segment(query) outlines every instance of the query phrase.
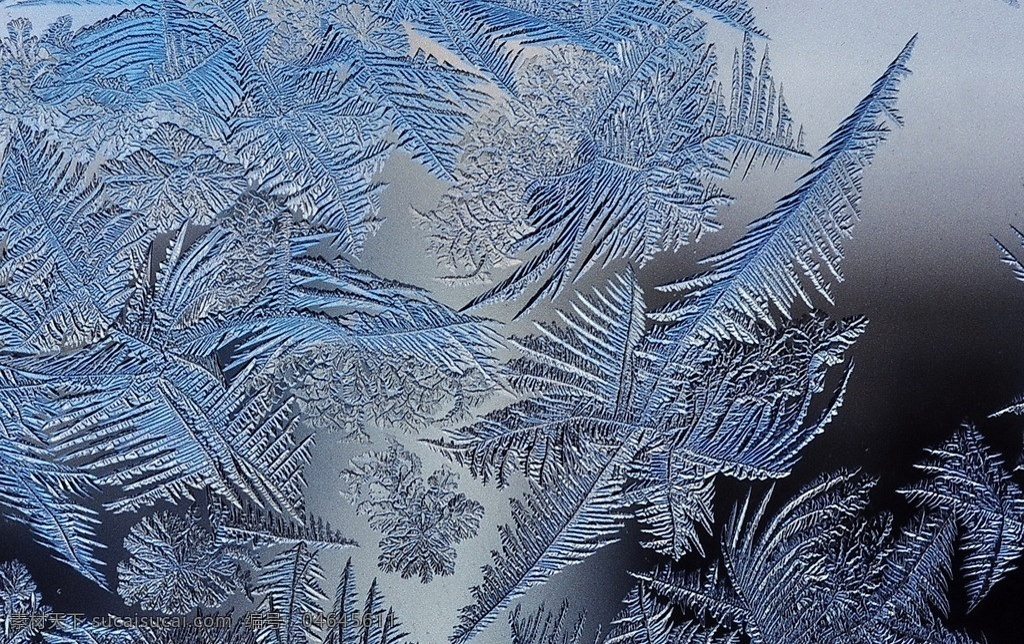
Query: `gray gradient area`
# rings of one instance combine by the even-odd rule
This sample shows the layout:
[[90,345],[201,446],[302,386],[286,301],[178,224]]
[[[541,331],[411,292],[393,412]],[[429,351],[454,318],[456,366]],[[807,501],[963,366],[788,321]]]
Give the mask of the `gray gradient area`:
[[[825,469],[858,468],[880,477],[888,489],[903,482],[923,449],[948,435],[963,421],[980,421],[1024,392],[1024,287],[1000,261],[993,237],[1014,244],[1011,224],[1024,225],[1024,12],[993,0],[792,0],[750,3],[769,41],[773,72],[812,151],[822,144],[913,34],[920,34],[899,103],[906,125],[894,131],[865,175],[862,218],[845,247],[844,282],[834,288],[835,304],[817,303],[836,316],[864,314],[871,324],[852,354],[856,365],[845,404],[837,420],[809,448],[793,476],[776,488],[784,497]],[[359,263],[382,276],[422,286],[442,302],[459,308],[486,286],[454,287],[436,278],[441,272],[409,207],[425,211],[439,200],[446,187],[400,153],[384,168],[383,226],[367,244]],[[421,644],[444,643],[492,551],[499,547],[497,526],[508,521],[508,498],[522,489],[494,490],[460,471],[462,491],[487,508],[478,536],[460,544],[456,574],[425,584],[393,574],[377,574],[378,582],[405,626]],[[630,525],[617,543],[528,593],[522,604],[527,612],[543,601],[554,610],[568,596],[571,611],[586,610],[589,635],[612,619],[631,584],[629,570],[644,570],[656,563],[635,544],[642,536]],[[734,202],[719,212],[724,229],[674,254],[659,256],[639,273],[654,306],[667,300],[652,288],[699,270],[698,260],[732,244],[748,222],[769,211],[810,164],[789,160],[778,169],[755,167],[746,179],[732,178],[724,183]],[[339,471],[367,446],[344,444],[327,435],[319,442],[309,473],[308,507],[336,524],[362,547],[324,559],[329,590],[351,554],[363,594],[376,571],[378,534],[341,498]],[[1021,641],[1013,625],[1024,583],[1019,572],[1004,581],[965,626],[984,633],[991,643]],[[109,8],[46,7],[22,9],[4,5],[3,20],[27,15],[39,29],[56,16],[73,12],[78,25],[114,12]],[[986,436],[1009,457],[1019,452],[1024,419],[986,424]],[[728,61],[743,36],[727,27],[711,26],[710,37],[720,46],[719,61]],[[496,644],[508,643],[507,613],[475,641]],[[726,485],[716,501],[720,518],[746,488]],[[442,465],[445,459],[419,446],[426,475]],[[95,597],[95,606],[118,613],[118,598]],[[599,283],[619,265],[591,274],[580,288]],[[510,308],[494,305],[479,313],[506,320]],[[62,580],[40,580],[42,587],[61,587]],[[404,444],[415,447],[417,436],[399,435]],[[515,323],[511,332],[529,331],[527,323]],[[432,428],[418,437],[436,436]]]

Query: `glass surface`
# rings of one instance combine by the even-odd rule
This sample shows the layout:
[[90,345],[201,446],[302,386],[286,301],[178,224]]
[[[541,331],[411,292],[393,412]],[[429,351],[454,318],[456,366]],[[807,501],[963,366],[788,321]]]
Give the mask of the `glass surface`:
[[989,0],[878,1],[406,0],[363,2],[240,0],[136,2],[6,0],[0,60],[0,581],[1,642],[439,643],[580,644],[584,642],[1018,642],[1024,510],[1019,464],[1024,388],[1024,109],[1024,13],[1012,3]]

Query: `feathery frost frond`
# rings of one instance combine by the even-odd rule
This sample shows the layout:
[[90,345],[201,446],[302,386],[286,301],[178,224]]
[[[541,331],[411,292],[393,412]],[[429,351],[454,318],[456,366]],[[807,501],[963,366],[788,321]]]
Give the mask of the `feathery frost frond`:
[[354,541],[346,537],[321,517],[305,515],[300,522],[261,509],[248,502],[238,506],[228,504],[216,497],[211,501],[209,511],[211,524],[219,541],[258,548],[269,548],[279,546],[294,546],[301,542],[319,551],[348,548],[359,545]]
[[537,323],[538,335],[513,339],[522,355],[505,367],[514,390],[526,395],[526,400],[491,413],[469,427],[448,430],[446,439],[432,442],[458,463],[468,466],[473,475],[505,486],[511,473],[517,470],[540,482],[555,482],[592,445],[609,444],[628,427],[638,365],[644,360],[642,349],[646,323],[643,293],[631,270],[590,294],[580,294],[569,312],[559,314],[561,325]]
[[557,615],[548,611],[542,603],[535,612],[527,616],[522,615],[522,606],[518,604],[510,615],[509,620],[511,631],[511,644],[582,644],[583,627],[585,614],[580,612],[574,624],[566,620],[569,609],[569,603],[566,598],[562,603]]
[[460,643],[469,641],[490,624],[518,597],[566,567],[580,561],[603,546],[612,543],[626,516],[619,506],[618,492],[624,481],[623,461],[636,447],[637,438],[633,438],[611,453],[597,454],[580,464],[579,475],[567,475],[556,490],[546,490],[535,484],[525,503],[514,500],[511,507],[513,524],[500,527],[502,548],[493,552],[494,563],[483,568],[484,582],[471,590],[475,602],[463,608],[451,642]]
[[682,0],[696,10],[709,14],[722,23],[742,30],[747,34],[753,34],[766,39],[766,34],[756,25],[753,13],[746,0]]
[[[570,160],[528,185],[523,198],[529,206],[529,232],[517,244],[519,253],[532,253],[512,274],[466,306],[473,307],[497,300],[523,299],[520,315],[542,299],[555,297],[594,266],[627,257],[641,267],[658,252],[675,250],[719,226],[713,215],[727,199],[710,180],[743,158],[781,161],[784,156],[802,154],[799,143],[793,140],[791,118],[781,94],[776,93],[766,54],[756,78],[754,74],[754,49],[748,38],[734,81],[732,105],[725,107],[716,80],[716,59],[699,22],[684,18],[668,29],[649,29],[643,41],[625,41],[619,46],[618,59],[588,99],[587,108],[577,117],[583,124]],[[531,283],[539,284],[532,296],[523,296]]]
[[320,612],[322,604],[328,599],[323,590],[324,572],[318,561],[318,551],[310,548],[305,544],[301,542],[278,554],[262,568],[253,591],[263,597],[258,609],[277,615],[281,619],[267,620],[265,624],[258,624],[257,641],[261,644],[305,644],[310,641],[315,629],[307,616]]
[[674,629],[671,620],[673,606],[652,594],[642,583],[634,586],[623,600],[625,606],[612,622],[609,634],[603,639],[603,644],[669,644],[676,641],[676,637],[679,633]]
[[372,582],[361,611],[356,591],[355,576],[351,560],[346,563],[343,574],[338,584],[330,616],[335,617],[327,625],[321,644],[409,644],[406,633],[402,632],[400,624],[391,608],[385,606],[385,600],[377,587],[376,578]]
[[523,46],[559,42],[564,42],[593,47],[581,34],[575,33],[566,26],[541,14],[518,10],[513,4],[488,0],[402,0],[395,3],[404,19],[411,20],[417,29],[448,50],[457,53],[461,58],[491,79],[504,89],[514,95],[516,87],[515,72],[518,66]]
[[[858,474],[840,473],[823,476],[769,515],[770,495],[754,507],[750,498],[735,507],[723,536],[722,561],[703,573],[680,572],[664,569],[636,576],[655,593],[670,600],[702,623],[710,622],[725,631],[741,632],[754,642],[812,643],[830,641],[864,644],[871,642],[972,642],[968,635],[948,630],[941,621],[949,614],[948,585],[951,576],[957,532],[955,513],[941,506],[920,512],[895,532],[889,514],[867,515],[873,481]],[[963,542],[965,560],[978,559],[979,548],[968,539]],[[982,567],[965,563],[969,594],[973,583],[971,576]]]
[[953,514],[960,528],[960,546],[964,551],[962,572],[965,579],[969,609],[975,608],[997,582],[1016,567],[1014,563],[1024,549],[1024,493],[1003,466],[1003,460],[987,447],[978,431],[968,425],[938,449],[927,450],[931,459],[916,466],[927,478],[915,485],[901,490],[910,500],[933,511],[947,511]]
[[[512,379],[528,397],[486,417],[470,429],[448,432],[459,439],[437,442],[455,460],[469,463],[475,474],[503,483],[513,471],[523,471],[536,487],[526,506],[513,504],[514,526],[502,530],[503,549],[485,572],[484,584],[475,590],[476,604],[466,607],[453,641],[463,641],[483,629],[515,598],[569,564],[580,560],[611,539],[631,512],[644,523],[650,539],[645,545],[678,559],[691,550],[702,551],[698,531],[710,529],[714,477],[719,474],[756,479],[785,477],[806,444],[830,422],[842,401],[849,370],[821,411],[812,415],[829,369],[843,362],[845,353],[864,329],[863,319],[835,323],[818,313],[778,330],[761,327],[757,344],[724,343],[720,351],[677,365],[664,364],[656,346],[665,339],[647,334],[641,291],[631,276],[617,278],[606,290],[580,296],[572,312],[560,314],[562,325],[539,325],[540,336],[517,341],[524,355],[512,363]],[[672,398],[660,400],[649,387],[674,382]],[[602,508],[605,518],[582,520]]]
[[42,615],[50,612],[50,608],[44,604],[36,584],[28,570],[19,560],[0,562],[0,620],[3,626],[5,644],[28,644],[36,639],[40,631],[37,625],[30,620],[24,620],[28,623],[15,623],[15,615]]
[[812,306],[805,279],[815,291],[831,301],[829,279],[841,279],[842,237],[847,236],[857,218],[863,172],[889,131],[885,120],[901,121],[895,106],[900,82],[909,72],[907,66],[916,38],[912,38],[850,115],[832,135],[795,191],[779,201],[774,211],[750,224],[748,232],[729,249],[704,260],[714,266],[712,272],[661,287],[664,291],[688,291],[687,301],[661,310],[655,318],[677,323],[672,335],[686,342],[703,342],[710,338],[733,338],[750,341],[750,328],[753,323],[776,324],[775,313],[789,318],[793,303],[798,300]]

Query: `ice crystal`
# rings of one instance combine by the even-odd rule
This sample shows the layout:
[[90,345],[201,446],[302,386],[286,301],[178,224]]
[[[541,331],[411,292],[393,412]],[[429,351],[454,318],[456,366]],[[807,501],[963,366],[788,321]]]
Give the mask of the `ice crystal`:
[[29,572],[21,562],[15,560],[0,563],[0,615],[3,621],[2,625],[3,641],[7,644],[27,644],[33,641],[40,631],[37,618],[50,612],[50,608],[44,604],[36,585]]
[[457,475],[444,467],[424,479],[421,473],[422,460],[393,439],[386,452],[370,453],[352,460],[351,468],[342,473],[349,486],[348,493],[352,498],[358,512],[369,517],[370,525],[385,535],[381,542],[380,567],[387,572],[400,572],[403,579],[418,575],[423,583],[430,582],[434,575],[450,575],[454,573],[457,543],[476,535],[484,513],[483,506],[457,491]]
[[200,523],[195,517],[161,512],[144,518],[131,529],[124,542],[124,547],[130,556],[118,565],[118,591],[127,604],[141,606],[143,610],[158,611],[168,614],[186,614],[200,607],[215,609],[231,595],[241,591],[245,582],[246,567],[255,563],[243,548],[236,548],[217,540],[213,531]]

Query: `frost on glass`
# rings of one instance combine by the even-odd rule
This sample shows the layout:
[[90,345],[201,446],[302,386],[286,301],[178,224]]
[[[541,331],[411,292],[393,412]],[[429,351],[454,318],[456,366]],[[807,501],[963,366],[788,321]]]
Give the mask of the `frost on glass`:
[[209,522],[216,535],[219,544],[233,544],[237,546],[246,546],[260,550],[282,546],[294,546],[300,543],[323,550],[338,550],[356,546],[357,542],[345,535],[320,516],[305,514],[299,517],[284,517],[249,503],[238,506],[227,504],[220,500],[215,500],[208,509]]
[[[869,502],[876,480],[848,470],[804,477],[785,494],[765,489],[808,465],[805,450],[841,414],[866,318],[833,314],[844,253],[871,181],[865,171],[902,117],[896,107],[917,37],[900,50],[816,154],[810,151],[757,17],[745,0],[380,0],[167,0],[131,2],[25,0],[6,4],[13,16],[0,40],[0,509],[29,556],[0,564],[3,642],[346,644],[494,641],[534,644],[689,642],[972,642],[980,637],[959,627],[1011,573],[1024,547],[1024,495],[999,451],[971,424],[930,448],[899,488],[904,511]],[[635,570],[607,624],[588,623],[587,596],[551,597],[550,579],[624,539],[657,566]],[[806,168],[793,190],[717,252],[696,248],[697,272],[659,261],[723,229],[728,186],[779,168]],[[74,607],[34,571],[48,556],[46,575],[78,575],[100,596],[95,605],[211,619],[163,628],[58,619],[39,625],[21,616]],[[428,625],[398,621],[425,593],[468,604]],[[393,275],[380,253],[437,264],[423,275]],[[48,21],[24,7],[64,4],[73,14]],[[1016,251],[1000,241],[1004,261],[1024,279]],[[1020,414],[1024,405],[1009,400],[994,416]],[[438,454],[447,464],[423,471]]]
[[[415,291],[313,254],[290,215],[270,197],[245,192],[220,214],[216,228],[193,223],[164,234],[105,193],[106,185],[40,135],[18,125],[0,166],[6,240],[2,262],[5,317],[3,324],[7,454],[16,461],[4,476],[12,489],[7,502],[15,516],[23,516],[64,559],[98,582],[94,507],[82,502],[103,486],[110,511],[134,511],[159,500],[177,501],[193,498],[193,490],[207,488],[236,502],[247,500],[293,515],[302,507],[303,467],[309,461],[314,435],[295,429],[300,417],[286,375],[273,364],[282,353],[330,343],[357,357],[368,372],[377,361],[413,356],[418,362],[392,366],[397,377],[413,381],[410,368],[434,369],[453,378],[489,379],[489,353],[498,342],[485,322],[457,314]],[[417,403],[401,396],[392,406]]]
[[242,577],[247,563],[252,565],[244,549],[234,549],[216,541],[215,535],[190,516],[185,517],[163,512],[146,517],[132,528],[123,545],[129,556],[118,565],[118,592],[129,605],[140,605],[143,609],[175,614],[191,612],[198,607],[216,608],[230,595],[241,591],[246,580]]
[[20,623],[16,616],[48,611],[29,572],[21,562],[15,560],[0,563],[0,610],[3,616],[3,629],[5,640],[11,644],[22,644],[32,641],[40,630],[32,623]]
[[[282,617],[279,623],[256,628],[257,641],[277,644],[407,644],[410,640],[373,580],[363,600],[357,592],[354,568],[349,560],[337,584],[332,601],[323,591],[324,573],[317,560],[317,553],[301,543],[277,555],[265,566],[254,590],[264,597],[258,608],[266,608]],[[324,616],[318,623],[317,616]]]
[[585,615],[581,614],[572,620],[569,608],[568,600],[564,600],[557,614],[547,611],[543,604],[532,614],[522,614],[522,607],[518,605],[509,618],[511,629],[511,641],[515,644],[579,644],[582,640],[582,636]]
[[[906,523],[896,524],[892,515],[868,512],[868,496],[876,481],[852,472],[827,474],[785,503],[773,516],[767,516],[768,499],[749,499],[735,507],[723,533],[723,562],[703,572],[676,572],[661,570],[639,576],[658,595],[700,618],[710,617],[718,629],[741,633],[760,641],[814,642],[827,641],[858,642],[972,642],[977,640],[943,625],[949,611],[952,582],[962,584],[971,610],[1019,554],[1016,546],[1001,545],[1019,543],[1021,491],[975,430],[965,427],[918,467],[926,474],[924,480],[903,492],[920,509]],[[785,610],[794,604],[803,607],[800,611]]]
[[[786,477],[805,445],[829,423],[842,401],[849,371],[819,416],[808,418],[811,399],[822,392],[824,371],[842,363],[844,353],[864,330],[862,319],[834,323],[822,315],[782,324],[770,313],[780,309],[785,320],[795,297],[809,298],[798,287],[797,269],[827,295],[827,283],[816,265],[802,261],[810,249],[820,248],[829,267],[842,257],[833,236],[850,228],[849,216],[843,208],[856,203],[860,182],[847,183],[847,177],[857,177],[886,131],[880,120],[893,114],[897,83],[905,73],[912,40],[835,134],[798,189],[722,255],[729,269],[694,280],[701,287],[668,315],[655,316],[669,324],[649,330],[641,290],[630,275],[591,297],[580,295],[571,314],[561,314],[562,327],[538,325],[541,335],[517,342],[525,356],[509,365],[525,389],[526,399],[452,435],[440,447],[484,477],[502,481],[508,471],[520,471],[538,480],[527,506],[513,502],[513,525],[502,528],[502,548],[474,591],[475,603],[464,608],[452,640],[466,642],[528,589],[608,543],[638,499],[624,494],[629,469],[636,456],[660,449],[685,463],[699,495],[674,495],[655,480],[645,502],[640,517],[650,524],[654,547],[679,557],[695,538],[693,524],[707,523],[711,493],[701,481],[721,474],[747,480]],[[775,382],[769,390],[757,383],[759,371]],[[745,298],[743,294],[763,291],[763,300]],[[687,382],[698,389],[687,396]],[[684,518],[680,528],[671,518]]]
[[[668,29],[649,28],[642,39],[623,41],[611,61],[597,61],[588,52],[569,48],[552,60],[539,60],[523,67],[533,90],[508,107],[498,121],[484,122],[468,151],[480,148],[467,162],[471,169],[438,210],[434,247],[447,253],[442,260],[466,276],[486,277],[491,265],[537,250],[506,278],[471,302],[471,307],[501,299],[516,299],[518,310],[529,308],[543,297],[555,297],[570,283],[595,266],[625,257],[642,266],[657,253],[676,249],[719,227],[715,210],[729,200],[714,181],[742,163],[781,161],[784,157],[805,155],[784,99],[772,79],[767,54],[755,66],[755,49],[748,35],[742,53],[737,52],[731,96],[727,105],[716,80],[716,58],[694,18],[676,16]],[[535,168],[521,185],[506,185],[496,190],[510,171],[523,166]],[[508,213],[522,213],[511,225],[471,217],[508,217]]]
[[343,475],[358,513],[369,517],[369,524],[384,535],[380,543],[379,567],[386,572],[398,572],[405,578],[418,575],[423,583],[430,582],[434,575],[452,575],[455,570],[457,543],[476,535],[484,512],[482,505],[458,492],[458,476],[445,467],[424,478],[421,459],[401,446],[397,441],[391,441],[386,452],[366,454],[355,458]]

